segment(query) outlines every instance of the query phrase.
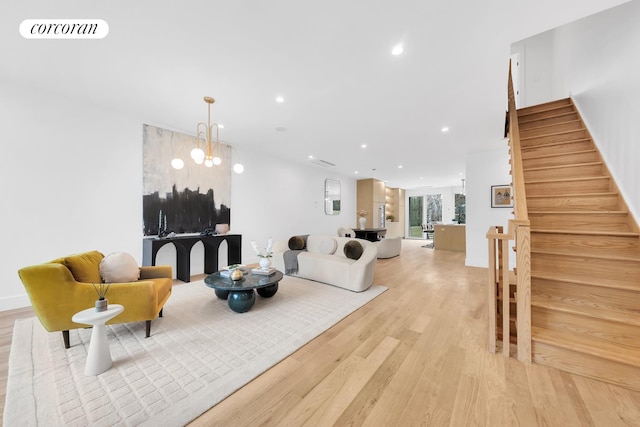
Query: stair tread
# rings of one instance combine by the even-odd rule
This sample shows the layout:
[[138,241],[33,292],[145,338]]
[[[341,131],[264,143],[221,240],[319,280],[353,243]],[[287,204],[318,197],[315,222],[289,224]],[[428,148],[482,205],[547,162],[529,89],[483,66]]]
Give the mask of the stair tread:
[[585,138],[581,138],[573,140],[565,141],[547,142],[547,143],[532,145],[521,147],[521,151],[528,151],[541,148],[548,148],[559,145],[565,145],[573,143],[578,143],[587,141],[591,141],[591,138]]
[[[574,111],[576,110],[572,111],[561,113],[551,116],[539,118],[529,118],[525,117],[530,114],[526,114],[522,116],[524,117],[518,119],[519,124],[523,124],[532,123],[538,121],[547,120],[564,116],[575,115],[577,111]],[[566,108],[567,105],[563,106],[558,108]],[[549,110],[552,111],[554,110]]]
[[527,198],[566,198],[577,197],[581,198],[590,197],[605,197],[616,196],[619,194],[616,192],[600,192],[596,193],[566,193],[562,194],[540,195],[527,195]]
[[526,181],[525,184],[537,184],[541,183],[560,182],[568,182],[583,181],[596,180],[607,179],[611,179],[611,177],[606,175],[602,175],[604,176],[586,177],[559,178],[544,180],[534,180]]
[[532,326],[532,341],[541,342],[570,350],[634,366],[640,366],[640,350],[634,350],[622,345],[610,343],[604,348],[598,345],[594,345],[595,341],[581,335],[564,333],[543,328]]
[[[573,119],[571,120],[566,120],[566,121],[542,125],[520,130],[520,133],[535,130],[546,128],[563,125],[571,123],[580,122],[582,121],[579,119]],[[536,119],[538,120],[542,120],[551,118],[552,117],[548,117],[541,119]],[[537,120],[532,120],[528,122],[532,122]],[[519,121],[519,124],[523,123]],[[559,117],[557,116],[552,116],[555,117]],[[571,114],[573,113],[568,113]]]
[[563,131],[553,132],[552,133],[533,136],[527,137],[522,137],[521,136],[520,141],[531,140],[539,139],[549,137],[574,133],[586,131],[586,128],[582,127],[582,128]]
[[554,250],[553,251],[536,249],[531,248],[531,254],[539,254],[561,256],[581,257],[583,258],[598,259],[618,261],[640,261],[640,255],[630,255],[626,254],[624,255],[608,253],[606,254],[601,254],[584,252],[580,253],[566,251],[566,252]]
[[[638,291],[639,289],[638,285],[634,284],[621,284],[619,283],[613,284],[610,282],[605,282],[601,281],[597,282],[592,282],[585,280],[576,279],[572,277],[563,277],[559,275],[551,276],[547,276],[539,274],[532,274],[530,279],[539,279],[553,281],[557,281],[587,286],[591,286],[605,288],[616,289],[628,291]],[[640,322],[640,315],[638,319]]]
[[527,168],[523,168],[524,173],[525,172],[545,170],[553,170],[567,168],[576,168],[588,166],[592,166],[603,165],[603,162],[585,162],[583,163],[576,163],[564,165],[559,165],[547,166]]
[[617,231],[589,230],[580,230],[558,229],[531,229],[531,233],[561,234],[579,235],[596,236],[624,237],[635,238],[640,237],[640,233],[631,231]]
[[[563,98],[553,101],[549,102],[521,108],[517,109],[517,113],[520,117],[520,115],[527,116],[525,115],[536,114],[546,112],[568,107],[573,105],[570,98]],[[546,108],[541,108],[542,106],[547,104],[550,105]]]
[[546,159],[556,157],[563,157],[569,155],[581,154],[590,153],[594,153],[598,152],[594,149],[589,149],[587,150],[582,150],[567,152],[548,154],[523,158],[523,163],[527,161],[532,160]]
[[529,209],[528,212],[530,214],[547,214],[570,215],[628,215],[629,212],[625,210],[570,210],[565,211],[559,210],[535,210]]

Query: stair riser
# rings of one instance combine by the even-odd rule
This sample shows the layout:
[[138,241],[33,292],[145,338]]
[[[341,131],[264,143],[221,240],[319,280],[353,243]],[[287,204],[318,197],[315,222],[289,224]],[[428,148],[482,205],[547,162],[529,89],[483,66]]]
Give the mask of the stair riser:
[[626,256],[638,256],[640,259],[639,240],[637,237],[631,237],[592,235],[584,235],[562,234],[538,233],[532,230],[531,235],[531,247],[535,250],[559,251],[564,252],[580,253],[582,251],[587,251],[591,254],[600,253],[605,256],[614,253]]
[[545,276],[558,275],[562,277],[571,277],[576,280],[589,281],[600,281],[611,284],[638,285],[637,278],[640,277],[640,263],[626,260],[615,260],[553,254],[532,253],[531,271],[533,275],[541,275]]
[[603,176],[603,168],[602,164],[595,163],[597,164],[588,164],[572,167],[566,167],[547,169],[549,168],[541,169],[527,169],[523,171],[525,180],[547,180],[561,178],[572,178],[596,176]]
[[545,344],[537,342],[532,342],[532,358],[533,362],[603,381],[610,383],[620,385],[635,390],[640,390],[640,368],[621,363],[614,362]]
[[543,144],[560,142],[571,141],[579,139],[589,138],[589,133],[585,130],[578,130],[565,133],[553,134],[548,135],[544,136],[540,136],[531,138],[525,138],[521,137],[520,139],[522,147],[526,147],[538,145]]
[[553,156],[534,158],[523,158],[523,168],[528,169],[542,167],[560,166],[584,163],[594,162],[598,161],[598,157],[596,151],[588,151],[584,152],[565,154]]
[[531,196],[544,195],[571,194],[582,194],[602,192],[606,192],[610,191],[610,179],[607,178],[603,179],[593,179],[573,181],[547,181],[531,183],[525,183],[525,188],[526,194]]
[[[557,302],[570,304],[576,307],[578,312],[592,312],[596,315],[602,315],[604,319],[615,320],[617,324],[626,322],[633,325],[633,335],[640,334],[639,321],[640,309],[637,304],[638,292],[631,290],[586,285],[572,282],[558,281],[551,279],[543,279],[539,277],[532,277],[532,304],[540,304]],[[607,316],[606,312],[615,313]],[[545,321],[541,317],[540,322]]]
[[568,122],[579,119],[578,113],[574,112],[569,113],[571,114],[560,114],[556,116],[538,119],[532,119],[528,117],[519,120],[519,130],[521,131],[539,127]]
[[627,215],[609,214],[605,213],[593,214],[539,214],[530,212],[529,217],[532,229],[572,230],[593,231],[631,231],[629,228]]
[[539,128],[524,129],[520,128],[520,138],[526,138],[535,137],[563,132],[572,131],[577,131],[585,128],[581,121],[577,120],[578,121],[567,122],[554,124],[549,126],[537,127]]
[[532,307],[532,326],[552,330],[557,332],[578,335],[592,342],[594,348],[607,348],[607,346],[613,344],[624,348],[625,352],[634,353],[640,355],[640,328],[636,325],[632,325],[604,320],[555,310],[542,307]]
[[588,140],[579,140],[564,142],[560,144],[555,144],[551,146],[542,144],[543,145],[529,145],[526,149],[522,147],[522,158],[525,159],[529,158],[555,154],[559,154],[576,152],[588,150],[593,150],[594,148],[592,141],[587,139]]
[[562,99],[545,104],[537,105],[532,106],[523,108],[517,110],[518,118],[530,117],[541,114],[549,116],[553,116],[567,112],[571,112],[575,111],[573,105],[569,99]]
[[584,196],[562,197],[551,197],[547,198],[541,197],[531,197],[527,199],[527,205],[529,210],[573,210],[577,211],[584,210],[617,210],[619,206],[618,195],[607,195],[605,196]]

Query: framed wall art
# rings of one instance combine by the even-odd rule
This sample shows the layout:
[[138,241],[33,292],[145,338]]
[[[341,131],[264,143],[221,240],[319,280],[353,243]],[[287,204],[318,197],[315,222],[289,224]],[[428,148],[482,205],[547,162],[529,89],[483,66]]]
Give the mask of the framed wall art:
[[492,185],[491,188],[491,208],[508,208],[513,207],[512,190],[510,185]]
[[[163,232],[188,233],[200,233],[207,229],[214,229],[217,224],[230,224],[231,172],[231,146],[222,144],[219,154],[223,161],[221,165],[210,168],[193,162],[189,155],[190,149],[195,146],[195,137],[145,124],[143,130],[143,224],[145,236],[158,235]],[[186,159],[184,169],[178,170],[171,167],[171,159],[177,155]]]

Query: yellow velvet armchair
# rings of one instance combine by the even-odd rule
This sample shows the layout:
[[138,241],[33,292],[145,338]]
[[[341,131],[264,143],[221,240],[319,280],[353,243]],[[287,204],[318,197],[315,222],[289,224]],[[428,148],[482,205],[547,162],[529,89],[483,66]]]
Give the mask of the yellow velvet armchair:
[[[50,332],[62,331],[65,347],[69,349],[69,329],[86,328],[87,325],[75,323],[71,319],[75,313],[94,306],[98,296],[93,285],[101,283],[99,265],[104,255],[96,250],[53,260],[47,263],[21,268],[18,273],[25,287],[35,312],[42,325]],[[162,317],[162,310],[171,293],[173,280],[171,266],[142,266],[139,281],[123,283],[112,283],[106,296],[109,303],[124,305],[124,311],[107,323],[111,324],[146,321],[146,337],[150,336],[151,321],[158,316]]]

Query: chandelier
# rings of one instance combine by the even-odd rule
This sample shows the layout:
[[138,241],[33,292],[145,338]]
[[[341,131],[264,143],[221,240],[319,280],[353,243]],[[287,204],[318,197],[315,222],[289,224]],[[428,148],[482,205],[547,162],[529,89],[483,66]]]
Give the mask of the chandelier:
[[[222,161],[220,154],[222,144],[219,141],[219,130],[222,126],[217,123],[211,123],[211,106],[215,101],[213,97],[205,96],[204,100],[207,104],[208,116],[207,123],[201,122],[197,124],[196,137],[196,147],[191,150],[190,155],[194,162],[199,165],[203,164],[207,167],[211,167],[215,165],[220,165]],[[177,156],[171,162],[172,167],[176,169],[182,169],[184,166],[184,161]],[[233,171],[239,174],[244,171],[244,167],[241,163],[237,162],[233,165]],[[236,148],[229,144],[223,144],[229,147],[232,151]],[[214,126],[216,135],[215,142],[213,138],[213,130]]]

